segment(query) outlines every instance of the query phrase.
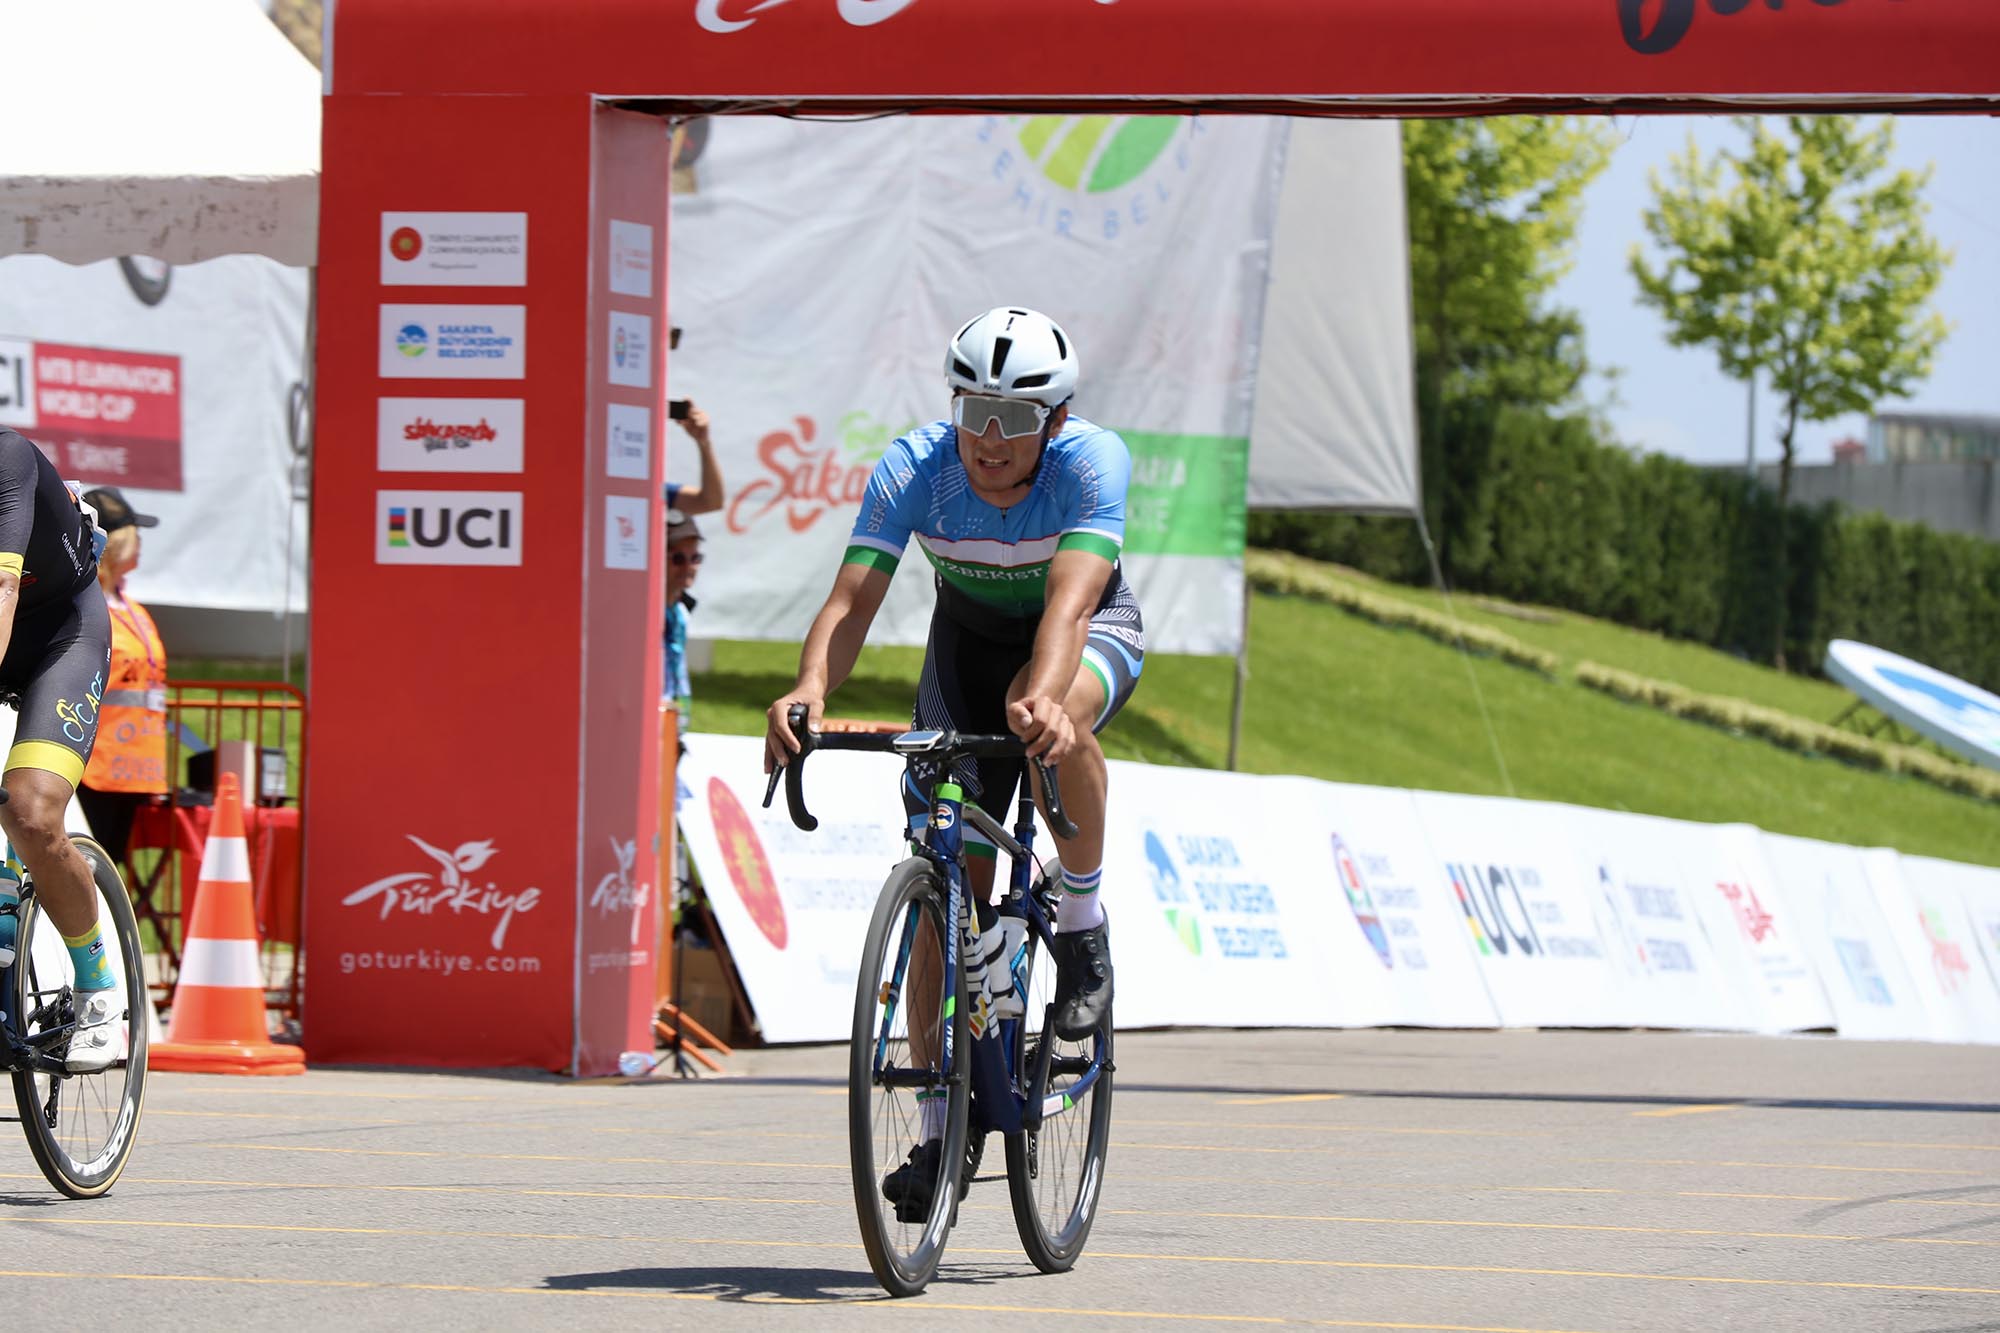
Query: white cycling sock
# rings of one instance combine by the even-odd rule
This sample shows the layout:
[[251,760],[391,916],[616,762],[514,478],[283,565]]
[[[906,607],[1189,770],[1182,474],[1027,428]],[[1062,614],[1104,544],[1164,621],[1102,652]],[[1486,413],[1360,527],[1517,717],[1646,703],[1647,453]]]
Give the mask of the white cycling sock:
[[1060,932],[1092,929],[1106,920],[1098,895],[1102,872],[1101,866],[1087,872],[1074,871],[1065,865],[1062,872],[1064,894],[1058,906],[1056,929]]
[[920,1091],[916,1096],[921,1115],[921,1141],[928,1142],[942,1139],[945,1129],[945,1120],[948,1104],[946,1090]]

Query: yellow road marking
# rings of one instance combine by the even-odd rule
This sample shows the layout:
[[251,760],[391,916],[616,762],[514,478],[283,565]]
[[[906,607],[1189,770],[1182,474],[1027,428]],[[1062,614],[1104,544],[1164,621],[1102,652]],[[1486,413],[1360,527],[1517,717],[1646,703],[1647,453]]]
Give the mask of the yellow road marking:
[[[2000,1288],[1672,1273],[1654,1273],[1456,1264],[1440,1264],[1091,1250],[1092,1259],[1322,1269],[1565,1277],[1589,1279],[1835,1290],[1896,1291],[2000,1296]],[[381,1285],[391,1289],[492,1291],[496,1289],[398,1284],[375,1284],[275,1278],[214,1279],[193,1275],[106,1274],[101,1277],[175,1281],[237,1281],[278,1285],[362,1287]],[[758,1248],[831,1249],[850,1251],[861,1248],[855,1244],[767,1239],[681,1238],[674,1243]],[[1019,1252],[1013,1248],[953,1246],[953,1254],[1016,1257]],[[1201,1320],[1290,1322],[1276,1317],[1183,1315]],[[0,1271],[0,1277],[86,1277],[99,1275]],[[777,1298],[783,1303],[816,1303],[792,1298]],[[1039,1307],[1019,1307],[1021,1312],[1038,1312]],[[1132,1317],[1160,1317],[1128,1311]],[[540,1289],[502,1289],[535,1292]]]
[[2000,1248],[2000,1240],[1980,1240],[1867,1236],[1858,1234],[1737,1231],[1724,1229],[1513,1221],[1401,1218],[1337,1215],[1257,1213],[1160,1209],[1104,1209],[1106,1215],[1208,1218],[1222,1220],[1264,1220],[1386,1226],[1583,1232],[1735,1238],[1940,1245]]
[[1345,1099],[1345,1094],[1329,1093],[1316,1093],[1244,1098],[1225,1099],[1222,1104],[1230,1105],[1255,1106],[1320,1102]]
[[848,1164],[789,1161],[761,1161],[702,1158],[664,1158],[660,1157],[477,1153],[422,1150],[368,1149],[313,1145],[284,1145],[249,1143],[215,1143],[203,1145],[184,1145],[226,1150],[462,1160],[528,1161],[595,1164],[629,1164],[799,1169],[806,1171],[849,1171]]
[[[1400,1135],[1460,1136],[1512,1139],[1542,1139],[1568,1136],[1555,1131],[1507,1131],[1437,1127],[1387,1126],[1332,1123],[1275,1122],[1259,1120],[1249,1123],[1257,1129],[1264,1130]],[[1216,1126],[1213,1120],[1160,1119],[1119,1116],[1116,1121],[1120,1127],[1182,1127],[1211,1129]],[[1229,1102],[1223,1104],[1256,1105],[1269,1104],[1274,1101],[1313,1100],[1318,1098],[1293,1099],[1285,1098],[1266,1101]]]
[[747,1305],[816,1306],[864,1304],[884,1310],[917,1313],[944,1311],[1278,1325],[1287,1324],[1360,1329],[1409,1330],[1419,1333],[1563,1333],[1567,1331],[1495,1326],[1327,1319],[1092,1308],[949,1302],[925,1297],[895,1302],[877,1294],[845,1299],[683,1292],[482,1286],[435,1283],[392,1283],[349,1280],[172,1274],[95,1273],[17,1270],[0,1272],[0,1278],[34,1278],[60,1280],[153,1282],[421,1292],[461,1294],[738,1303]]
[[1741,1103],[1727,1103],[1725,1104],[1695,1104],[1632,1112],[1631,1116],[1661,1118],[1741,1109]]
[[1868,1148],[1899,1148],[2000,1152],[2000,1144],[1947,1143],[1887,1141],[1835,1141],[1838,1146],[1850,1146]]

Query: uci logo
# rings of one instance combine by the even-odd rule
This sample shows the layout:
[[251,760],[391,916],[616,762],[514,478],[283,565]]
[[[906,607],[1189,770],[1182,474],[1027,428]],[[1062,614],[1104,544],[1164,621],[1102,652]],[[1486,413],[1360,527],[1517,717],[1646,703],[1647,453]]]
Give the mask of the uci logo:
[[378,492],[377,564],[516,565],[522,564],[522,495],[518,492],[394,492]]

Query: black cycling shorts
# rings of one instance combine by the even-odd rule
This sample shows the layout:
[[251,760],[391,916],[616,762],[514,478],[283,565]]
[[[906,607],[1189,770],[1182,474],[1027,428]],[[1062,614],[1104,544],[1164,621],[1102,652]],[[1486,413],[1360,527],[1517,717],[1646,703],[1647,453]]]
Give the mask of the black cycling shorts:
[[102,588],[94,580],[78,589],[68,601],[45,605],[17,617],[4,658],[0,658],[0,690],[21,696],[15,739],[5,761],[5,770],[31,768],[56,773],[74,786],[79,783],[94,744],[110,658],[111,628]]
[[[1014,678],[1032,658],[1034,620],[1006,627],[1011,632],[995,633],[999,626],[972,626],[948,613],[948,600],[942,596],[933,617],[913,718],[914,728],[952,730],[976,734],[1008,734],[1005,702]],[[1091,730],[1100,732],[1131,698],[1143,668],[1144,632],[1139,605],[1121,575],[1115,572],[1091,620],[1081,667],[1099,677],[1106,697]],[[1005,825],[1023,765],[1020,759],[957,760],[951,776],[988,815]],[[914,829],[929,815],[926,794],[941,776],[934,764],[919,759],[903,782],[903,799]],[[968,852],[994,856],[992,844],[969,823],[963,827]]]

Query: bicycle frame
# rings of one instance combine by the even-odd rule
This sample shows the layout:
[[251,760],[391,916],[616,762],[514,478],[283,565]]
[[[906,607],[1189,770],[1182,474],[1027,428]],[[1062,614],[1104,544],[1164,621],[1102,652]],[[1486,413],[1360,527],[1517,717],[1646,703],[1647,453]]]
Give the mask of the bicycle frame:
[[[930,795],[930,815],[921,838],[912,835],[912,850],[934,866],[946,890],[945,977],[957,976],[967,949],[975,947],[979,932],[963,868],[963,826],[968,820],[1011,859],[1009,892],[999,911],[1021,916],[1036,933],[1046,954],[1052,958],[1054,929],[1033,892],[1033,801],[1024,789],[1012,835],[979,806],[965,802],[963,788],[946,780]],[[973,1041],[970,1062],[972,1104],[978,1129],[1008,1133],[1037,1130],[1047,1116],[1067,1109],[1096,1082],[1103,1070],[1104,1042],[1098,1037],[1088,1061],[1068,1057],[1056,1065],[1053,1040],[1042,1041],[1033,1070],[1014,1069],[1015,1051],[1022,1049],[1021,1030],[1025,1019],[1009,1018],[989,1026]],[[895,1007],[885,1004],[872,1069],[878,1083],[898,1083],[897,1072],[883,1067]],[[951,1019],[956,996],[947,1001],[939,1082],[959,1078]],[[907,918],[895,974],[898,997],[908,965],[912,935]],[[1078,1074],[1078,1082],[1066,1092],[1049,1095],[1049,1080],[1053,1072]],[[1053,1036],[1053,1007],[1050,1003],[1043,1016],[1043,1033]]]

